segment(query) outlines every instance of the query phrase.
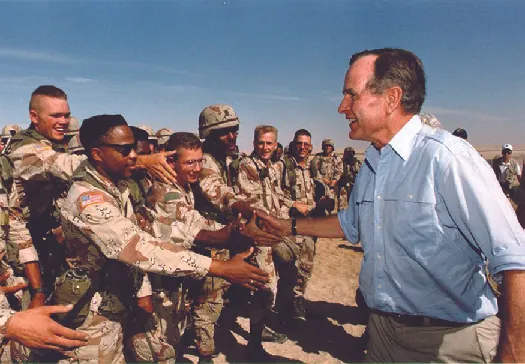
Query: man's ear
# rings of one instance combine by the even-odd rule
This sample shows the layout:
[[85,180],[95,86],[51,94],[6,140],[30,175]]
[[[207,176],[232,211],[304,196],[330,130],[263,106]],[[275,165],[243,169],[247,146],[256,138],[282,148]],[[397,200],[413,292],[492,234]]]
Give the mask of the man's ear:
[[387,103],[387,110],[389,114],[391,113],[399,107],[401,106],[401,101],[403,96],[403,92],[401,88],[398,86],[393,86],[386,91]]
[[31,109],[29,113],[30,119],[32,124],[38,124],[38,114],[36,110],[32,109]]
[[91,150],[91,154],[94,161],[99,162],[101,162],[103,159],[102,154],[102,150],[99,148],[92,148]]

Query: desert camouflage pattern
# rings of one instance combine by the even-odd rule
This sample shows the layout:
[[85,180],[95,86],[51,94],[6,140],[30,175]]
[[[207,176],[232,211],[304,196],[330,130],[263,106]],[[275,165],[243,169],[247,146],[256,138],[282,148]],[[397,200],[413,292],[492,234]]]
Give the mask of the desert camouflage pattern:
[[350,163],[344,163],[343,174],[338,185],[339,190],[338,197],[338,211],[342,210],[348,207],[348,203],[357,175],[362,164],[360,161],[354,158],[354,160]]
[[147,132],[148,134],[148,140],[158,140],[153,128],[147,125],[142,124],[144,125],[139,125],[138,128],[143,130]]
[[228,213],[231,212],[231,207],[235,202],[244,200],[246,198],[239,195],[231,185],[231,176],[230,178],[228,167],[233,160],[230,156],[226,158],[226,163],[224,167],[212,156],[208,153],[204,153],[199,182],[199,185],[205,199],[211,203],[217,210]]
[[[278,171],[279,179],[281,183],[281,189],[283,193],[281,203],[289,209],[292,207],[294,200],[292,200],[292,190],[296,197],[296,201],[305,204],[312,210],[316,206],[314,192],[315,194],[313,178],[310,171],[309,165],[307,160],[304,168],[298,163],[294,157],[290,157],[289,160],[294,164],[296,178],[295,185],[291,185],[285,171],[286,167],[283,161],[278,162],[275,166]],[[284,173],[284,178],[282,177]]]
[[79,134],[80,128],[80,123],[78,119],[72,116],[70,117],[70,121],[66,131],[65,135],[68,136]]
[[[317,154],[311,161],[312,168],[316,171],[316,176],[313,178],[322,182],[324,178],[331,181],[336,180],[338,181],[341,177],[343,172],[343,162],[341,156],[336,155],[334,151],[331,155],[327,156],[322,155],[322,153]],[[336,187],[329,187],[330,197],[335,199],[337,207],[337,194]]]
[[161,128],[163,129],[159,129],[156,133],[156,138],[157,136],[158,140],[159,145],[163,145],[164,144],[168,141],[170,137],[174,132],[172,129],[168,128]]
[[[61,210],[62,224],[66,238],[66,247],[69,265],[73,268],[82,268],[90,274],[96,274],[93,269],[100,269],[107,259],[114,259],[147,272],[177,277],[186,276],[198,279],[206,275],[211,262],[210,258],[201,256],[169,242],[159,240],[141,230],[136,224],[133,208],[129,199],[129,190],[124,187],[118,187],[97,172],[89,162],[85,162],[74,176],[74,182]],[[118,320],[111,320],[98,313],[101,298],[96,294],[91,301],[92,321],[87,320],[79,329],[88,331],[92,334],[92,338],[119,343],[108,348],[114,352],[109,356],[120,362],[122,347],[122,323]],[[89,345],[68,353],[72,361],[79,356],[89,360],[102,360],[107,353],[100,353]],[[144,288],[145,280],[136,297],[151,295],[151,291]],[[92,244],[98,249],[89,249]]]
[[11,310],[7,301],[7,298],[3,292],[0,292],[0,343],[1,341],[0,348],[0,363],[11,363],[10,342],[5,340],[4,341],[5,326],[9,318],[15,314],[15,311]]
[[432,114],[428,113],[421,113],[420,112],[419,117],[422,123],[430,126],[437,129],[442,129],[442,126],[440,122],[436,116]]
[[2,130],[1,138],[4,140],[5,139],[11,139],[15,134],[20,132],[21,131],[21,127],[18,125],[14,124],[10,124],[3,127]]
[[[194,247],[194,239],[201,230],[211,230],[215,231],[221,229],[223,225],[212,220],[208,220],[195,209],[195,198],[191,188],[186,189],[178,184],[167,184],[156,180],[147,198],[147,203],[151,210],[154,217],[153,229],[153,236],[165,238],[170,226],[183,233],[185,237],[183,243],[184,248],[190,249]],[[173,240],[176,245],[181,243],[180,239]]]
[[231,106],[223,104],[216,104],[205,107],[201,112],[199,116],[199,137],[202,139],[206,139],[210,134],[214,130],[236,126],[240,124],[237,116],[234,110]]
[[56,226],[49,226],[41,225],[53,220],[49,215],[49,211],[53,209],[59,199],[64,197],[69,186],[69,181],[75,170],[86,157],[68,154],[58,146],[31,129],[20,132],[21,140],[13,144],[13,148],[9,156],[13,164],[13,173],[14,187],[9,198],[10,210],[9,214],[10,224],[9,239],[19,245],[19,258],[21,263],[25,263],[39,260],[27,224],[30,223],[40,231],[46,231]]
[[76,154],[83,153],[85,150],[80,140],[80,136],[77,132],[77,134],[72,135],[71,139],[68,142],[67,148],[68,152],[69,153],[73,154],[78,153]]

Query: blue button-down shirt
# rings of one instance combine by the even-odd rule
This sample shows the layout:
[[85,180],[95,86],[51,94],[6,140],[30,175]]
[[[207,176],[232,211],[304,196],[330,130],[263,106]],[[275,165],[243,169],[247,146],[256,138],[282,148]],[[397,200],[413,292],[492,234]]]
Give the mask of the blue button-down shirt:
[[474,322],[497,313],[497,303],[485,276],[485,261],[492,275],[505,270],[525,270],[525,235],[510,204],[504,195],[491,168],[469,143],[446,132],[422,124],[418,116],[414,116],[380,152],[372,146],[367,149],[365,161],[359,173],[351,195],[349,207],[338,215],[340,224],[348,240],[354,243],[361,241],[365,253],[360,274],[360,288],[369,307],[377,310],[412,315],[419,315],[459,322]]

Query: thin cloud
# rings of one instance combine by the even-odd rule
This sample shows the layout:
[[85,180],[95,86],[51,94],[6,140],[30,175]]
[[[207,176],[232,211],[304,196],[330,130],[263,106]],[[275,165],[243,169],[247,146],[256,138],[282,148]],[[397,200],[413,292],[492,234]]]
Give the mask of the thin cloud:
[[440,107],[427,107],[423,111],[435,114],[438,119],[442,116],[458,117],[472,119],[482,122],[487,122],[510,121],[511,118],[503,116],[497,115],[493,115],[486,113],[482,113],[466,109],[452,109]]
[[271,99],[275,100],[284,101],[298,101],[302,100],[302,98],[294,96],[289,96],[270,94],[260,94],[252,93],[236,92],[232,92],[232,94],[242,96]]
[[200,74],[174,68],[175,67],[165,67],[139,62],[117,62],[94,60],[73,57],[68,55],[52,52],[34,51],[22,50],[7,48],[0,48],[0,58],[4,58],[28,61],[32,61],[71,65],[78,64],[97,65],[101,66],[120,67],[132,68],[144,70],[149,70],[171,74],[191,76],[195,77],[200,76]]
[[50,79],[46,77],[36,76],[25,76],[21,77],[0,77],[0,82],[4,84],[37,84],[35,83],[42,84],[50,81]]
[[80,77],[66,77],[65,80],[67,82],[79,84],[88,84],[98,82],[98,80],[90,78]]

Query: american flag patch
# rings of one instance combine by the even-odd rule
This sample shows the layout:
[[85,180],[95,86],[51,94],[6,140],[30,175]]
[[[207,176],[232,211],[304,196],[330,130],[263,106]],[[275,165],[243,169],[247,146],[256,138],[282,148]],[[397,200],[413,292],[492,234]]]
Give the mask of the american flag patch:
[[97,203],[101,203],[104,201],[104,197],[101,193],[93,192],[89,192],[81,195],[79,199],[79,206],[81,210],[89,205]]

